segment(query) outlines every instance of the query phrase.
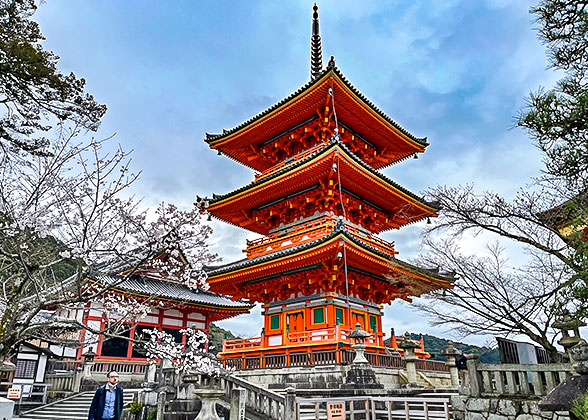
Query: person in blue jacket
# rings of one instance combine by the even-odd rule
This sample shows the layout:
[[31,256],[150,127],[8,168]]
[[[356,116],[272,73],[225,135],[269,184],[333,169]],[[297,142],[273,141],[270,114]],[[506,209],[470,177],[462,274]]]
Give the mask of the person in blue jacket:
[[108,383],[98,388],[93,398],[89,413],[88,420],[119,420],[122,412],[123,404],[123,388],[118,385],[119,377],[118,373],[115,371],[111,371],[106,374]]

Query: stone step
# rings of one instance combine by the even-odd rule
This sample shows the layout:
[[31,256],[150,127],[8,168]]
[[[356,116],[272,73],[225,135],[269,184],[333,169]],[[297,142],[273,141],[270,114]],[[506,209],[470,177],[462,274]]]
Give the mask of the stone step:
[[[88,413],[95,392],[85,392],[65,399],[24,413],[13,419],[34,420],[86,420],[88,417]],[[134,400],[137,390],[133,389],[125,390],[124,397],[124,405],[128,404]]]

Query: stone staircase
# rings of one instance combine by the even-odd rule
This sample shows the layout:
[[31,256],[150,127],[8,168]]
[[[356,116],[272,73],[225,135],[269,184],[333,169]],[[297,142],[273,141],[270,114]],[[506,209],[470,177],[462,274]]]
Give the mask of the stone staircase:
[[[40,420],[87,420],[94,392],[84,392],[34,409],[20,414],[21,415],[13,418],[15,419]],[[129,404],[136,397],[136,390],[129,390],[125,389],[124,394],[124,405]]]

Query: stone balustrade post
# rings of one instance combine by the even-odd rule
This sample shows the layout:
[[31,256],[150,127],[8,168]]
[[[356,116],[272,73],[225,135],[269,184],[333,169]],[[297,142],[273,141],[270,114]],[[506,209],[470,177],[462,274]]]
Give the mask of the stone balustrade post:
[[157,367],[154,363],[150,363],[147,367],[145,379],[146,384],[154,384],[155,382]]
[[166,397],[166,392],[162,391],[158,393],[157,398],[156,420],[164,420],[165,407]]
[[455,349],[453,341],[449,341],[447,348],[441,351],[441,354],[447,357],[447,361],[444,363],[449,367],[451,382],[452,386],[459,387],[460,383],[459,378],[459,374],[456,362],[456,357],[462,353],[459,350]]
[[420,347],[420,343],[415,340],[412,340],[409,332],[406,332],[404,336],[404,340],[398,344],[399,348],[403,349],[404,353],[403,357],[406,363],[407,377],[407,387],[417,387],[418,383],[416,365],[418,358],[415,353],[415,349]]
[[82,378],[91,378],[91,370],[95,363],[94,361],[85,361],[83,365],[83,369]]
[[230,415],[229,420],[244,420],[245,418],[246,394],[246,390],[242,388],[237,387],[232,389],[230,393]]
[[83,377],[82,369],[81,367],[77,367],[74,372],[74,378],[73,387],[72,391],[75,393],[79,393],[81,389],[82,375]]
[[296,392],[293,387],[286,388],[286,393],[284,411],[284,420],[296,420],[297,416],[296,397]]
[[469,386],[469,395],[473,397],[480,397],[482,389],[481,379],[481,375],[478,370],[478,367],[480,363],[479,359],[479,355],[475,354],[469,354],[466,356],[467,374],[468,378],[467,383]]

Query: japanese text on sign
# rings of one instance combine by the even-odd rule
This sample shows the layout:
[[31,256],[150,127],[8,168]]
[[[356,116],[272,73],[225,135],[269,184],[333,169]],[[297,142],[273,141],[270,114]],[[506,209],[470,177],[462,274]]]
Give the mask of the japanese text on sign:
[[345,418],[345,402],[328,402],[327,405],[327,412],[328,420],[344,420]]
[[9,388],[7,392],[7,398],[10,399],[20,399],[21,395],[21,389],[20,387],[18,388]]

